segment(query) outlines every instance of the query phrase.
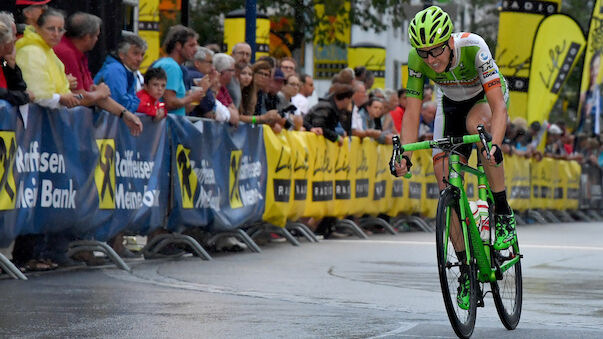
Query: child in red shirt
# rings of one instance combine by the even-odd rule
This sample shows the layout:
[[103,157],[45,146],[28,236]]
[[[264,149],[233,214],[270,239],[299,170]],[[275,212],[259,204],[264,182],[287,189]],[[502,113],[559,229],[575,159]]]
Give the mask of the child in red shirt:
[[137,96],[140,100],[140,103],[137,109],[137,111],[148,115],[154,117],[154,120],[160,120],[166,116],[165,107],[165,103],[158,101],[163,95],[165,91],[167,80],[167,76],[165,72],[162,68],[149,68],[145,74],[143,89],[137,92]]

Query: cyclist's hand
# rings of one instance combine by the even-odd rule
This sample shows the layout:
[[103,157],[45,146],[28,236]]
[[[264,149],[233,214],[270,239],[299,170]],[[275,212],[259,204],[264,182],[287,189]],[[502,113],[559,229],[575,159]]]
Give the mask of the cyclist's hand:
[[408,171],[407,163],[405,158],[402,158],[400,161],[396,161],[394,164],[396,172],[396,176],[399,177],[404,176]]
[[[496,144],[492,144],[492,146],[490,150],[490,158],[491,159],[487,160],[490,165],[495,166],[499,166],[503,161],[503,154],[500,147]],[[485,149],[482,149],[482,154],[484,157],[484,159],[487,159]]]

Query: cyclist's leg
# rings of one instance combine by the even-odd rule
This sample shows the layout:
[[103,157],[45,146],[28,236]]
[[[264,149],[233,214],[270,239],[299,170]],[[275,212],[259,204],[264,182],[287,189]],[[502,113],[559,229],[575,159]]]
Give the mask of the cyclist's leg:
[[[484,158],[482,152],[478,152],[494,197],[496,237],[494,245],[494,249],[501,249],[508,248],[515,237],[515,219],[506,197],[504,174],[504,167],[502,163],[498,166],[491,165]],[[476,134],[478,124],[484,125],[487,131],[490,131],[492,114],[490,107],[487,102],[477,102],[471,109],[467,117],[466,123],[467,131],[471,134]]]

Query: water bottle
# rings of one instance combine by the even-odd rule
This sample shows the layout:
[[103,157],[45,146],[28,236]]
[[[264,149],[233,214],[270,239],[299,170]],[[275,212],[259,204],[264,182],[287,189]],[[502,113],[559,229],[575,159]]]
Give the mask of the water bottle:
[[480,219],[479,227],[480,231],[480,236],[484,243],[488,243],[490,240],[490,225],[488,205],[486,201],[479,200],[476,202],[477,206],[478,212]]
[[490,231],[489,216],[488,205],[486,201],[480,200],[475,201],[469,201],[469,203],[475,223],[479,230],[481,239],[486,243],[490,241]]
[[469,201],[469,204],[471,209],[472,215],[476,224],[478,228],[479,230],[481,226],[481,218],[479,212],[478,205],[476,201]]

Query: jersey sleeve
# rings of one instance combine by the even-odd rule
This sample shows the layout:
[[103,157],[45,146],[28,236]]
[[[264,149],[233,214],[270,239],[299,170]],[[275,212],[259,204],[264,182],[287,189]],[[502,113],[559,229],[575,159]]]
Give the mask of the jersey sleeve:
[[499,70],[485,41],[481,38],[479,38],[479,48],[475,56],[475,64],[480,80],[485,92],[487,92],[494,88],[501,87],[501,80]]
[[411,97],[416,98],[422,100],[423,98],[424,77],[422,64],[424,64],[416,52],[414,48],[409,52],[408,61],[408,80],[407,84],[406,93],[407,97]]

